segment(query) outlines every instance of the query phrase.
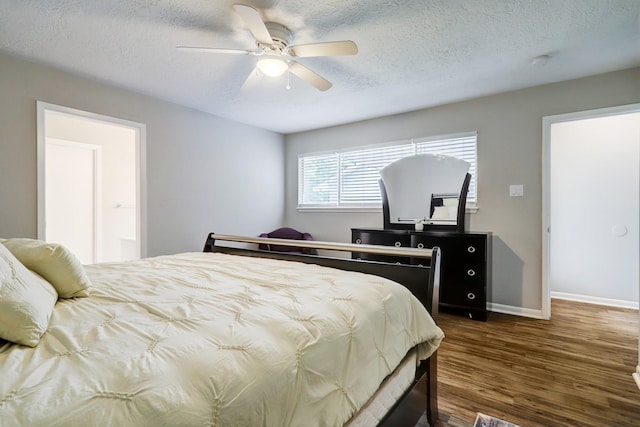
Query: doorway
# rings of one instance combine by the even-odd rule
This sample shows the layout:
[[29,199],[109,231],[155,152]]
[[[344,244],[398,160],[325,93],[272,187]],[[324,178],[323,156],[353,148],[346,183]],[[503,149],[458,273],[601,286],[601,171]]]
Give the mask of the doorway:
[[100,262],[102,242],[100,213],[101,209],[101,147],[97,145],[73,142],[51,138],[47,138],[46,149],[45,175],[47,190],[45,198],[46,210],[46,240],[52,242],[60,242],[71,249],[84,265]]
[[639,207],[640,177],[640,104],[547,117],[543,119],[543,262],[542,310],[543,318],[550,318],[551,296],[579,301],[633,308],[637,308],[640,285],[639,249],[640,233]]
[[38,101],[37,105],[38,115],[38,239],[63,244],[76,254],[83,264],[138,259],[146,255],[144,220],[145,197],[144,172],[144,149],[145,125],[137,123]]

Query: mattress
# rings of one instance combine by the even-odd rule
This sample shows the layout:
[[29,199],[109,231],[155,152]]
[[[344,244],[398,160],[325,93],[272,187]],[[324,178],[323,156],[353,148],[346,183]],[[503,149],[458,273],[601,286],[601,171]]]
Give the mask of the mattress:
[[400,364],[383,382],[379,387],[376,392],[369,400],[352,418],[344,427],[369,427],[377,425],[394,405],[413,384],[416,372],[416,352],[412,350],[403,360]]
[[88,298],[58,300],[48,329],[35,349],[4,342],[0,347],[0,420],[1,426],[85,426],[89,425],[154,426],[342,426],[366,403],[412,347],[416,349],[415,361],[430,357],[444,336],[418,300],[402,286],[380,277],[299,263],[212,253],[187,253],[128,262],[85,266],[93,285]]

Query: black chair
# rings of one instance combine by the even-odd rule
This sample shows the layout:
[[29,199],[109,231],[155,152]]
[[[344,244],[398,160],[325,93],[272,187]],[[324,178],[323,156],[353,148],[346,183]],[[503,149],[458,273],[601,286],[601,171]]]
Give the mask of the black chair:
[[[289,239],[296,240],[305,240],[312,241],[314,240],[310,233],[301,232],[289,227],[282,227],[268,233],[262,233],[258,237],[269,238]],[[259,244],[259,249],[264,250],[271,251],[295,253],[299,253],[311,255],[317,255],[317,250],[312,248],[301,248],[289,246],[266,244]]]

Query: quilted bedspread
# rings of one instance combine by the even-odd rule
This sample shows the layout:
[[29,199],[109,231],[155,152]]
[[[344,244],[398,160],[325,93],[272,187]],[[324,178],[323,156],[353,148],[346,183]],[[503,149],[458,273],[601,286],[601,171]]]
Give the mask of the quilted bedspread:
[[188,253],[127,262],[85,266],[93,285],[90,297],[57,301],[49,328],[35,349],[0,341],[0,426],[341,426],[372,396],[378,386],[412,347],[417,346],[421,360],[430,356],[444,336],[423,307],[403,286],[379,277],[293,262],[209,253]]

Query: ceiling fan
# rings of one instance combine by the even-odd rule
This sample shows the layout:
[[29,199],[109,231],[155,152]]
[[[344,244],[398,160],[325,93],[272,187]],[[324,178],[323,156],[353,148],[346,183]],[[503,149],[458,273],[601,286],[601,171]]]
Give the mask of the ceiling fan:
[[257,83],[265,76],[275,77],[280,76],[286,72],[290,72],[321,91],[325,91],[332,87],[332,83],[312,70],[296,61],[294,58],[327,56],[352,55],[357,53],[357,45],[352,41],[341,41],[294,45],[290,44],[293,38],[293,34],[288,28],[281,24],[273,22],[263,22],[259,12],[253,7],[241,4],[234,4],[233,8],[242,18],[256,40],[257,48],[253,50],[247,50],[216,48],[180,46],[176,49],[212,53],[216,53],[259,56],[255,68],[243,84],[241,88],[247,88]]

